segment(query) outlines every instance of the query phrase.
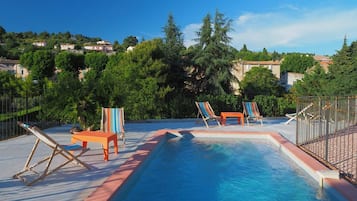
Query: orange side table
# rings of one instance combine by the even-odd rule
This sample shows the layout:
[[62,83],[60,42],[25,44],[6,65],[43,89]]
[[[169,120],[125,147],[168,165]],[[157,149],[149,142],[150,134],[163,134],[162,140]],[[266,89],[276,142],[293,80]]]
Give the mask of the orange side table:
[[107,161],[109,160],[109,142],[113,140],[114,146],[114,150],[116,154],[118,153],[118,149],[117,134],[110,133],[106,133],[101,131],[82,131],[80,132],[76,132],[72,135],[71,142],[74,143],[78,141],[82,141],[82,145],[85,149],[87,146],[87,142],[98,142],[102,144],[103,148],[104,156],[104,160]]
[[221,124],[224,125],[226,124],[226,118],[229,117],[237,117],[238,125],[240,122],[243,127],[244,125],[244,114],[240,112],[221,112],[220,115],[221,120]]

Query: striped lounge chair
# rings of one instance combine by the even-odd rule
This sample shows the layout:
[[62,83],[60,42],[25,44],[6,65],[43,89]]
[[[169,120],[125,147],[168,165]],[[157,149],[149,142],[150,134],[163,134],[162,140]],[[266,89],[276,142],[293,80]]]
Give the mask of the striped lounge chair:
[[[20,171],[13,175],[13,178],[17,178],[24,182],[27,186],[31,186],[39,181],[44,179],[49,175],[55,172],[66,165],[71,163],[76,166],[81,166],[89,170],[91,169],[90,166],[85,163],[78,158],[88,150],[80,145],[78,144],[72,144],[66,145],[60,144],[48,135],[38,127],[29,125],[22,122],[17,122],[17,124],[28,132],[34,135],[36,140],[34,145],[26,161],[24,168]],[[45,154],[45,158],[33,157],[36,155],[41,155],[44,150],[48,150],[49,154]],[[43,145],[46,145],[49,149],[43,149]],[[39,142],[41,144],[39,147]],[[57,158],[62,158],[58,160]]]
[[219,127],[220,125],[221,127],[220,121],[220,117],[215,115],[214,111],[213,110],[208,101],[204,101],[206,102],[195,102],[196,105],[198,109],[198,117],[201,116],[207,128],[209,127],[208,122],[210,120],[216,121]]
[[252,119],[256,121],[260,120],[261,125],[263,125],[263,120],[262,122],[263,116],[260,115],[259,109],[256,103],[257,102],[243,102],[243,112],[246,117],[247,123],[249,127],[249,120]]
[[119,139],[123,140],[124,145],[125,144],[125,140],[124,121],[124,108],[106,108],[102,107],[101,129],[104,132],[116,133],[115,134],[119,135]]

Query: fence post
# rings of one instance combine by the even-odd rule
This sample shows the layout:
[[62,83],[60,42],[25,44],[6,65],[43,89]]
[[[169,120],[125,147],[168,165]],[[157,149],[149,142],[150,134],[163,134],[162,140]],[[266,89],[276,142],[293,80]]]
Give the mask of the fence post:
[[26,98],[25,96],[25,101],[26,115],[26,121],[28,124],[28,93],[26,89],[26,95],[25,93]]
[[325,112],[326,124],[326,128],[325,132],[326,130],[325,141],[325,160],[328,161],[328,148],[329,128],[329,124],[330,108],[330,104],[328,101],[325,106]]

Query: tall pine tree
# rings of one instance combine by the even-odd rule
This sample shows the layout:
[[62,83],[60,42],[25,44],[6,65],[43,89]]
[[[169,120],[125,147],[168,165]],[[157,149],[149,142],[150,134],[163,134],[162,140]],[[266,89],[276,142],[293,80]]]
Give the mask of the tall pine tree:
[[184,85],[185,74],[183,68],[183,64],[182,55],[185,48],[183,42],[183,38],[179,28],[175,23],[172,14],[169,14],[168,21],[164,29],[165,36],[163,45],[164,61],[168,66],[167,79],[167,84],[174,89],[174,93],[181,91]]
[[335,56],[334,54],[333,60],[333,64],[329,68],[329,72],[330,82],[329,86],[331,95],[338,95],[342,96],[347,95],[355,95],[357,92],[357,42],[353,42],[349,47],[347,44],[347,40],[345,37],[343,45],[340,51],[339,50]]
[[224,15],[216,11],[212,29],[212,24],[210,15],[208,15],[204,18],[202,27],[198,33],[198,43],[196,46],[196,54],[194,58],[194,69],[195,77],[197,80],[196,84],[198,89],[197,93],[210,94],[217,95],[228,94],[232,92],[230,83],[234,76],[230,72],[232,66],[231,62],[233,58],[232,48],[229,46],[230,38],[227,33],[231,30],[231,20],[224,18]]

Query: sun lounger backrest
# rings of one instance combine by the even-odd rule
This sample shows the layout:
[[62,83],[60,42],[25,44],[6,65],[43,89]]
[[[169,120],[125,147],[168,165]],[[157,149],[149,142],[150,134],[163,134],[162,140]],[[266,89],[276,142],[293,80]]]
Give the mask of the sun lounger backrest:
[[52,147],[56,147],[57,145],[57,143],[51,138],[46,134],[44,133],[38,128],[34,126],[33,127],[29,125],[24,123],[20,123],[19,125],[25,129],[30,132],[43,142],[48,145]]
[[200,108],[203,115],[203,116],[208,117],[212,116],[209,111],[209,106],[208,108],[207,102],[200,102],[198,103]]
[[253,118],[260,116],[260,113],[255,102],[245,102],[244,105],[245,103],[245,108],[248,116],[252,117]]
[[118,134],[120,133],[124,133],[124,109],[122,108],[102,108],[102,121],[101,126],[103,131],[106,132],[110,132]]
[[39,129],[39,128],[35,126],[29,129],[33,131],[31,132],[35,135],[45,143],[52,147],[54,147],[58,146],[58,143],[57,143],[50,137]]

